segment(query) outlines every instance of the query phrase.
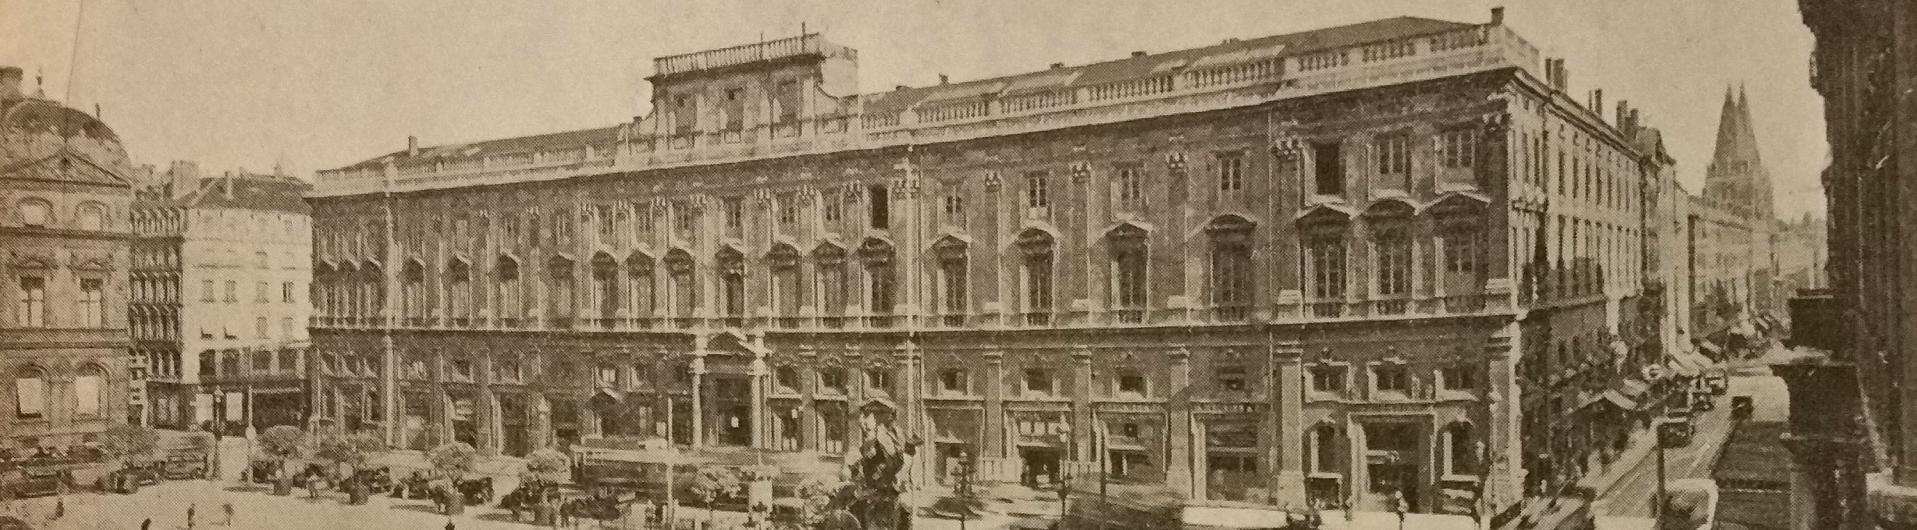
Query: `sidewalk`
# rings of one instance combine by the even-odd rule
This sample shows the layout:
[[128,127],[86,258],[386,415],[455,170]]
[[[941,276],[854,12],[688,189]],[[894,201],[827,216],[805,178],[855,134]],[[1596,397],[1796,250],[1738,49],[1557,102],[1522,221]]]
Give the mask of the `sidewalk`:
[[1628,437],[1627,447],[1603,473],[1583,476],[1576,485],[1590,487],[1601,499],[1617,483],[1639,466],[1656,448],[1656,437],[1654,428],[1634,430]]

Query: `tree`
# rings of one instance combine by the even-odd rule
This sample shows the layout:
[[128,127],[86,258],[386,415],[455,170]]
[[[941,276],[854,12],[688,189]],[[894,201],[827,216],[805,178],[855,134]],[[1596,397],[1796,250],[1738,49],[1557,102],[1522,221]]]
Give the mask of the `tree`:
[[151,459],[158,448],[158,435],[153,429],[137,425],[127,424],[115,424],[102,433],[101,449],[109,458],[126,463],[137,463]]
[[305,432],[296,427],[287,425],[282,425],[269,428],[259,435],[259,451],[262,456],[282,470],[286,461],[299,457],[306,450],[309,439]]
[[737,496],[742,488],[742,482],[736,469],[720,466],[707,466],[701,468],[691,481],[690,488],[692,494],[703,502],[708,510],[706,526],[711,527],[714,511],[714,505],[717,500]]
[[356,472],[376,453],[385,449],[385,445],[381,439],[370,433],[330,434],[319,439],[315,445],[314,457],[336,464],[346,464]]
[[427,459],[442,478],[456,482],[475,469],[477,462],[476,450],[470,445],[460,442],[453,442],[437,446],[428,452]]
[[570,471],[570,458],[565,454],[552,448],[545,448],[534,452],[527,456],[525,470],[522,474],[522,482],[529,482],[535,480],[551,483],[564,481]]

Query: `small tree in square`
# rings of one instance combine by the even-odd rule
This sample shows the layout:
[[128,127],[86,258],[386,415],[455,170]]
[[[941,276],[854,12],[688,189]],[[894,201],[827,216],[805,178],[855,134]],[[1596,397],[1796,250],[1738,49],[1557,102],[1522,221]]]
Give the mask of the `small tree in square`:
[[137,425],[127,424],[116,424],[103,431],[101,438],[101,449],[110,458],[119,462],[123,465],[134,466],[151,459],[158,448],[158,434],[153,429]]
[[429,451],[427,455],[428,461],[438,473],[441,478],[456,482],[460,480],[475,469],[477,464],[477,452],[472,446],[462,442],[453,442],[438,446]]
[[701,468],[693,478],[689,487],[692,494],[706,505],[708,512],[706,526],[711,527],[715,507],[716,500],[732,497],[739,494],[743,486],[739,473],[735,469],[721,466],[706,466]]

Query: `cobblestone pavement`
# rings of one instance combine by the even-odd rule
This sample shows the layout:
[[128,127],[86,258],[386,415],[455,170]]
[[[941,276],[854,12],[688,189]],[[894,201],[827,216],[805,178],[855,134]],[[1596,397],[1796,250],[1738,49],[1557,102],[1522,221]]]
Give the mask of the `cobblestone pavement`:
[[[21,516],[39,529],[53,530],[138,529],[143,521],[151,517],[153,530],[187,529],[187,508],[195,508],[195,530],[258,529],[287,530],[382,529],[441,530],[450,519],[434,512],[430,502],[375,496],[365,506],[346,505],[342,494],[323,492],[319,500],[308,500],[303,489],[290,496],[272,496],[268,491],[249,485],[222,484],[206,481],[177,481],[144,488],[136,495],[73,494],[60,499],[45,497],[16,500],[0,505],[0,515]],[[540,527],[510,521],[510,513],[487,506],[467,508],[464,514],[450,518],[459,530],[531,530]],[[742,513],[719,511],[712,515],[713,530],[741,527],[745,517]],[[920,517],[914,528],[936,530],[958,530],[958,521]],[[988,530],[1008,525],[1010,518],[992,517],[968,522],[967,530]],[[707,511],[688,507],[681,510],[682,527],[690,528],[691,521],[706,521]],[[223,504],[232,503],[236,512],[231,526],[223,526]],[[57,520],[51,519],[58,501],[65,500],[65,516]],[[577,528],[595,529],[600,527],[588,521]],[[604,528],[618,528],[618,524],[607,524]]]

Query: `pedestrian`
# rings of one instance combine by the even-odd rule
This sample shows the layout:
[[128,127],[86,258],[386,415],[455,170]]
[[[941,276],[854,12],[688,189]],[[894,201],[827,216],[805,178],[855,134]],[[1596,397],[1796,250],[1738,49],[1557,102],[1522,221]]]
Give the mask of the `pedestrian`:
[[195,522],[196,504],[190,504],[187,513],[187,528],[191,529],[195,527]]
[[444,528],[446,530],[455,530],[455,524],[451,517],[449,517],[446,524]]
[[56,501],[56,507],[53,519],[62,519],[65,513],[64,500],[65,499],[61,498]]
[[232,502],[227,502],[223,504],[223,511],[224,517],[223,526],[231,526],[232,521],[234,514],[234,508]]
[[143,521],[140,527],[141,530],[150,530],[152,522],[152,518],[147,518],[143,520]]

